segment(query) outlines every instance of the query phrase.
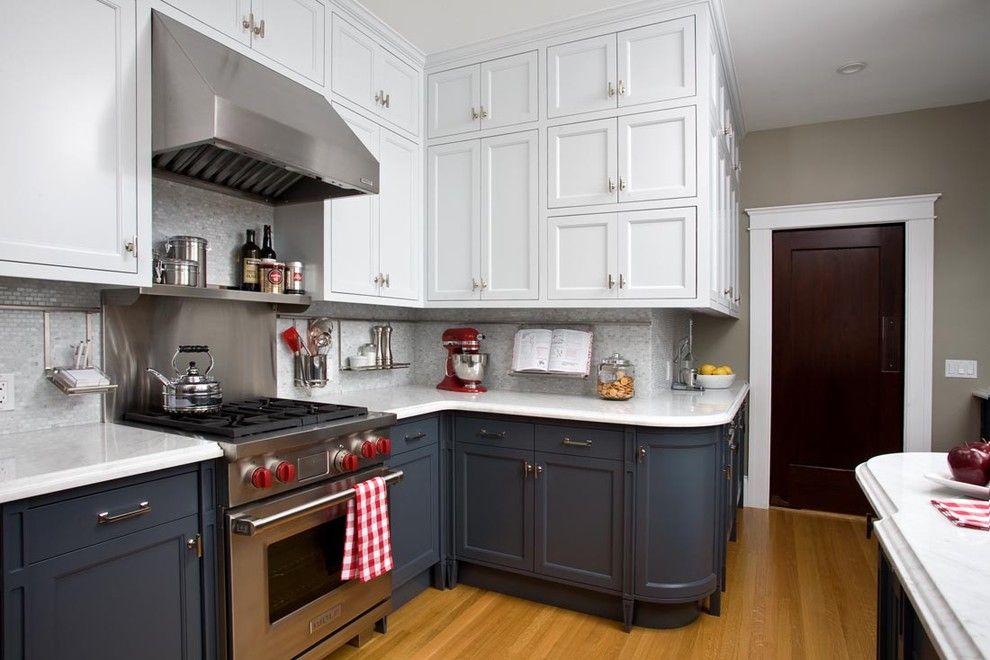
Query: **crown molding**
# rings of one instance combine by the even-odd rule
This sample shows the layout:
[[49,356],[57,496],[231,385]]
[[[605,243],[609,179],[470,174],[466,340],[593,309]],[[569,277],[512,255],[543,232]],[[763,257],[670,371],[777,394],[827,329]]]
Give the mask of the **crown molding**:
[[426,54],[386,22],[356,0],[333,0],[332,9],[349,19],[356,22],[373,37],[389,45],[398,55],[421,68],[425,66],[426,60]]

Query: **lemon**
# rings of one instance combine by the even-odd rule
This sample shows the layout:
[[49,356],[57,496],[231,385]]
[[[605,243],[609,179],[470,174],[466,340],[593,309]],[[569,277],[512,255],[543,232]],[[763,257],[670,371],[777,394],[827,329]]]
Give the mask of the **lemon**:
[[716,373],[716,369],[715,365],[709,364],[705,364],[700,367],[699,373],[703,375],[713,375]]
[[714,375],[731,375],[733,370],[727,366],[720,366],[715,370]]

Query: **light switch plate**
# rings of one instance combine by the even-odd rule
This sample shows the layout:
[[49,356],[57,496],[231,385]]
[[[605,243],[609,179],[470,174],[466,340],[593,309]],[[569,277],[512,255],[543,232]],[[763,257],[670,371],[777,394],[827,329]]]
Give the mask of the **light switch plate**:
[[978,378],[978,364],[976,360],[947,359],[945,362],[945,377],[950,378],[961,378],[974,379]]

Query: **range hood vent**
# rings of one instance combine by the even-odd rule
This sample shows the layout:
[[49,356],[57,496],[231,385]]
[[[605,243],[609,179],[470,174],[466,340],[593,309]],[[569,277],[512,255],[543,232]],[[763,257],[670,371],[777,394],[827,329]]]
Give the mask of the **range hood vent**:
[[168,17],[153,11],[153,163],[155,175],[275,205],[318,201],[335,197],[379,192],[379,164],[324,97]]

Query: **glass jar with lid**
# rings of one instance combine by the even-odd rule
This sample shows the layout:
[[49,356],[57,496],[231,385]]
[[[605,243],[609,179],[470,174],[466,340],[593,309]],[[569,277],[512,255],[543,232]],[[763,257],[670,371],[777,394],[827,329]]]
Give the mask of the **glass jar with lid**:
[[602,398],[610,400],[628,400],[634,396],[635,376],[635,367],[630,361],[623,358],[618,352],[602,361],[599,365],[597,391]]

